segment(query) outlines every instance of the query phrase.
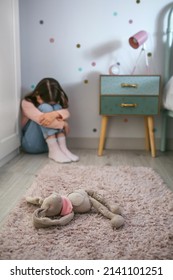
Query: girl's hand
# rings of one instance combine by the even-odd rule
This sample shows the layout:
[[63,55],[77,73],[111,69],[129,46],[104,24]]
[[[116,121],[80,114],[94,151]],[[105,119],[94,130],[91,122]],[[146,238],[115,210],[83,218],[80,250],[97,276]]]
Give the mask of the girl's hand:
[[49,125],[56,119],[62,119],[62,116],[56,111],[51,111],[53,112],[43,113],[39,120],[40,125],[44,126],[48,126]]

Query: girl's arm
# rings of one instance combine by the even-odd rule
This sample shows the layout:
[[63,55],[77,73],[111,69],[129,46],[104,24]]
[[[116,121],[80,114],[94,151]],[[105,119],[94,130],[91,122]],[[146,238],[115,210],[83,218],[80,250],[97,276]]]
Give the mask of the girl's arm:
[[63,128],[64,126],[64,120],[68,118],[69,116],[70,115],[68,110],[66,109],[62,109],[60,110],[47,113],[40,112],[31,102],[24,100],[23,99],[21,105],[22,107],[23,115],[29,119],[41,125],[42,125],[53,128]]

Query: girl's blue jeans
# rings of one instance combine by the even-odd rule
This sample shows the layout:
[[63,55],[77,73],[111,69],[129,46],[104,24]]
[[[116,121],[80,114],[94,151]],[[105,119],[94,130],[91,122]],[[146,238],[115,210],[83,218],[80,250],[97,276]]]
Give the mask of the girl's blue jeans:
[[[48,152],[48,148],[45,139],[49,136],[62,132],[64,130],[58,129],[48,128],[40,125],[35,122],[31,120],[30,119],[22,130],[22,134],[21,145],[23,150],[28,153],[37,154],[41,153]],[[38,109],[42,112],[46,113],[47,112],[51,112],[55,110],[60,110],[62,107],[58,104],[52,105],[45,103],[38,105]]]

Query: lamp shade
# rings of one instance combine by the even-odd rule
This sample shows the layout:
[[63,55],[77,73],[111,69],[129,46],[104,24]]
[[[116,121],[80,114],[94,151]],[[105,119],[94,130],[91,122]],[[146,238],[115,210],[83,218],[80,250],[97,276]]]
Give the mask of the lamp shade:
[[132,48],[136,49],[142,45],[142,43],[143,45],[148,38],[148,35],[146,31],[140,31],[134,35],[133,36],[129,38],[129,43]]

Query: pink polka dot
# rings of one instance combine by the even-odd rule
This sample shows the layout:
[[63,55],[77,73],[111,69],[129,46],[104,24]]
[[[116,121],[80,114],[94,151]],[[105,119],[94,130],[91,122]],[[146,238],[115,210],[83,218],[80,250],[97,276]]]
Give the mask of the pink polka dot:
[[51,38],[49,39],[50,43],[54,43],[55,41],[55,39],[53,38]]
[[92,62],[91,64],[94,68],[96,66],[96,62]]

